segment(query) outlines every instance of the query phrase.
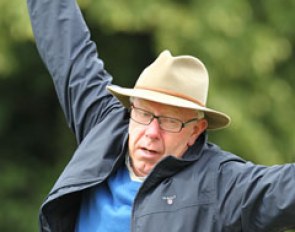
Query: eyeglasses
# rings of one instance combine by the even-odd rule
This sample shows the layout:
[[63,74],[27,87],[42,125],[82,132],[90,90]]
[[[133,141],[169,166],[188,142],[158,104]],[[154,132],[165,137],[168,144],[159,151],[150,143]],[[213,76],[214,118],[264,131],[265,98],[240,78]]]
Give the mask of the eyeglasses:
[[161,129],[168,132],[175,133],[179,133],[182,129],[183,128],[187,126],[187,124],[191,123],[195,121],[199,120],[199,118],[194,118],[189,120],[185,122],[182,122],[181,120],[174,118],[162,116],[157,116],[152,113],[147,111],[140,108],[135,107],[132,105],[130,109],[130,118],[134,121],[140,124],[144,125],[148,125],[154,120],[152,119],[157,119],[158,122]]

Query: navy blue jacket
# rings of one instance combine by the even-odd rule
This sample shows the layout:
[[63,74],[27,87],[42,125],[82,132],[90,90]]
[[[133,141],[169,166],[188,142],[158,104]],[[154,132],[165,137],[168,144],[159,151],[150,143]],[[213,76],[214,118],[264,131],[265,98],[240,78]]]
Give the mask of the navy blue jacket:
[[[124,158],[127,148],[129,118],[127,112],[114,97],[106,91],[106,86],[111,84],[112,78],[105,70],[102,60],[99,59],[95,44],[91,41],[89,32],[78,7],[74,0],[27,0],[33,29],[40,54],[52,77],[62,107],[69,125],[76,135],[78,147],[73,157],[51,191],[40,209],[40,231],[47,232],[57,232],[74,231],[77,216],[83,191],[105,181],[118,167],[124,163]],[[207,142],[206,133],[203,133],[194,145],[189,149],[181,160],[170,155],[158,163],[144,182],[136,196],[132,212],[131,227],[132,232],[189,232],[193,231],[206,232],[214,231],[231,232],[246,231],[250,232],[267,231],[281,231],[295,225],[295,165],[291,164],[269,167],[255,165],[227,152],[223,151],[218,147]]]

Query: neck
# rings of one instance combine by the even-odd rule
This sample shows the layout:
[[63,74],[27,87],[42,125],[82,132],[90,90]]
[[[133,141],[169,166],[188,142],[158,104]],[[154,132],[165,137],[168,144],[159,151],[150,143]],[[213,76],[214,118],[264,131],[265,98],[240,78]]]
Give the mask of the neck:
[[143,182],[144,181],[146,177],[144,176],[138,176],[135,172],[132,164],[132,160],[128,153],[127,152],[125,159],[125,163],[129,172],[131,180],[139,182]]

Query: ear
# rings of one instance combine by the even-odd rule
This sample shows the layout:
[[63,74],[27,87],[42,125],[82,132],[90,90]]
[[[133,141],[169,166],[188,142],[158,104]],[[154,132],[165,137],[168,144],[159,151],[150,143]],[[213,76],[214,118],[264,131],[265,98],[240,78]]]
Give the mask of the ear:
[[188,141],[188,146],[192,146],[201,134],[207,129],[208,125],[208,124],[207,120],[203,118],[204,119],[199,120],[195,126],[194,125],[194,130],[191,136]]

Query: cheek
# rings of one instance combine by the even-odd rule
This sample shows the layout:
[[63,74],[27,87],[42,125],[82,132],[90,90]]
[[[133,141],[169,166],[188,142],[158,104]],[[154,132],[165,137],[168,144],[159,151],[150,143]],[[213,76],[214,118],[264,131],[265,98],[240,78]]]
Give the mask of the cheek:
[[143,128],[139,125],[134,123],[135,122],[130,121],[129,126],[128,133],[129,131],[129,148],[131,152],[134,149],[135,145],[137,142],[142,136],[144,132]]
[[135,134],[139,132],[139,130],[140,126],[136,123],[135,123],[131,120],[130,119],[129,126],[129,130],[128,128],[129,136],[133,136]]
[[189,141],[189,136],[188,136],[184,134],[180,134],[177,136],[175,136],[168,138],[165,139],[166,146],[166,150],[167,154],[171,154],[177,157],[182,157],[185,151],[187,150]]

